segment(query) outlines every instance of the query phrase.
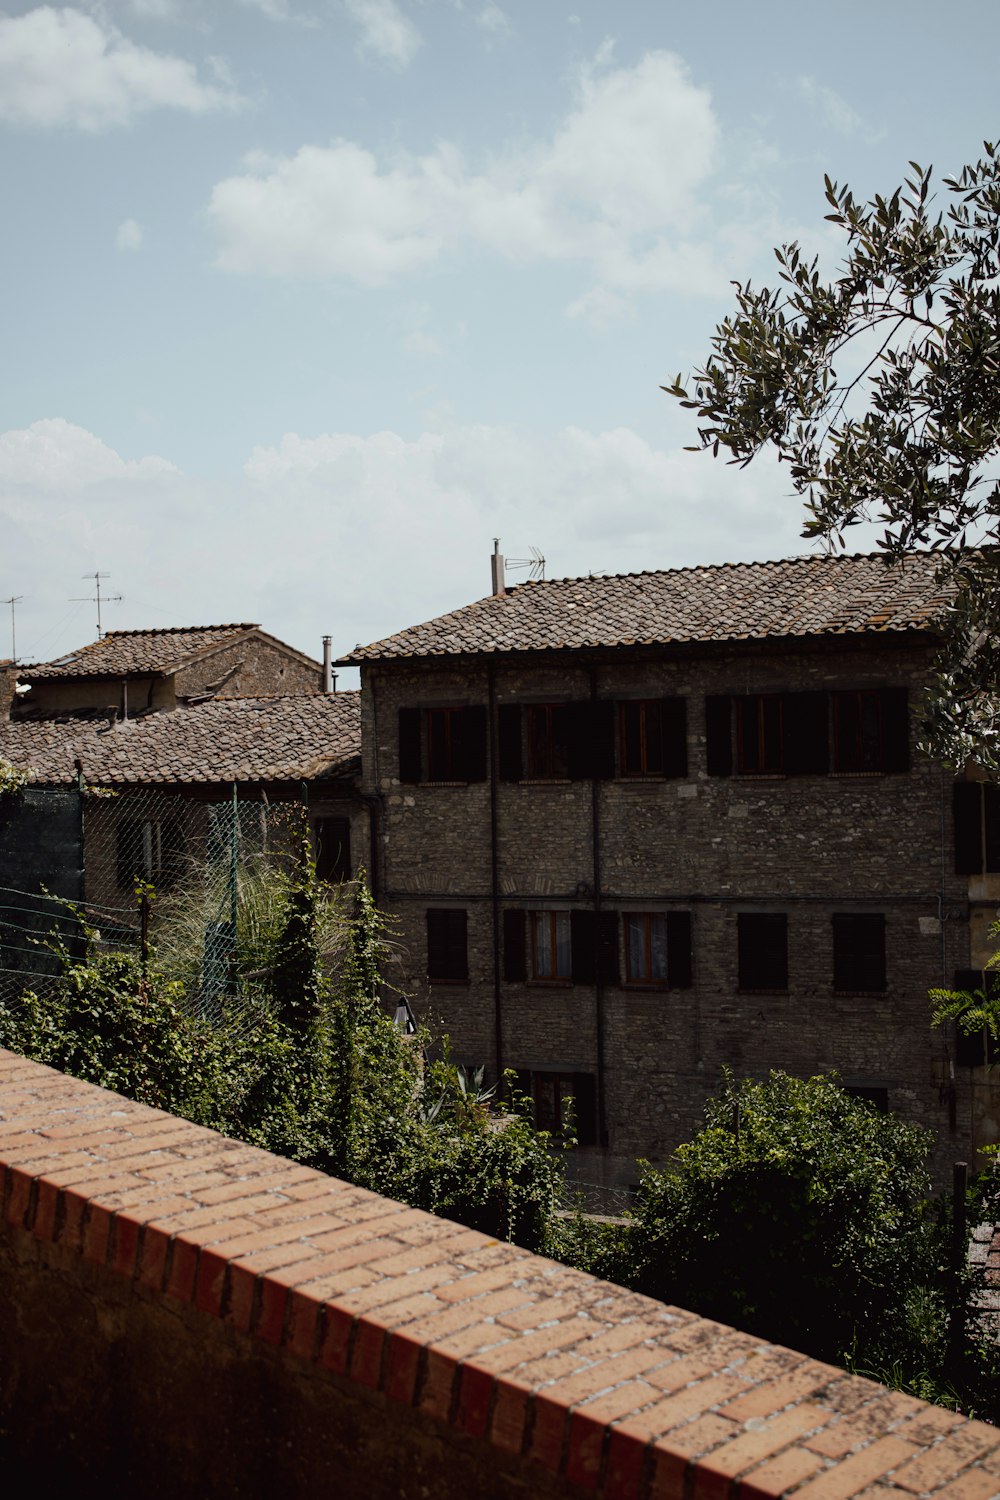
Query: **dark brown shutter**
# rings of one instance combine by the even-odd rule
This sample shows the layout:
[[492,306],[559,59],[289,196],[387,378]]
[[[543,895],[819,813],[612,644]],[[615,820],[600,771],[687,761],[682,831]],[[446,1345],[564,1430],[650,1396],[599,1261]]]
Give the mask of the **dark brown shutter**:
[[620,981],[618,954],[618,941],[619,915],[613,911],[602,911],[597,916],[597,978],[600,985],[617,986]]
[[568,774],[571,779],[611,779],[615,773],[614,734],[615,706],[612,700],[585,701],[568,704]]
[[829,770],[829,719],[828,696],[824,691],[791,692],[783,695],[783,758],[785,772],[790,775],[811,774],[826,774]]
[[1000,871],[1000,788],[991,783],[981,783],[984,806],[985,862],[985,872],[990,873]]
[[517,704],[504,704],[499,706],[497,718],[498,768],[499,778],[504,781],[520,781],[523,777],[521,706]]
[[906,687],[891,687],[880,690],[880,698],[882,721],[882,771],[896,773],[908,771],[910,766],[908,696]]
[[399,726],[399,780],[405,783],[415,783],[421,780],[421,712],[419,708],[399,708],[398,722]]
[[787,918],[784,914],[754,913],[739,913],[738,918],[738,986],[744,990],[766,990],[783,991],[787,989],[788,972],[787,959]]
[[588,910],[573,910],[571,914],[571,950],[572,980],[574,984],[593,985],[596,981],[596,926],[593,912]]
[[666,919],[667,945],[667,983],[670,988],[689,988],[692,982],[692,960],[691,913],[686,911],[667,912]]
[[474,705],[464,708],[453,716],[453,733],[458,739],[453,756],[457,781],[474,782],[486,780],[486,755],[487,711],[484,705]]
[[707,752],[707,774],[714,776],[727,776],[732,774],[732,706],[731,695],[707,695],[705,701]]
[[573,1073],[573,1091],[576,1121],[576,1132],[578,1144],[583,1147],[597,1145],[597,1116],[596,1079],[594,1073]]
[[430,982],[447,983],[459,983],[468,981],[467,932],[467,914],[465,910],[452,908],[429,908],[426,912],[427,938],[427,974]]
[[953,784],[953,820],[956,874],[983,874],[983,847],[981,810],[981,783],[960,781]]
[[526,915],[523,909],[506,909],[503,914],[503,941],[504,979],[508,982],[525,982],[527,975],[526,932]]
[[682,696],[663,698],[661,706],[662,723],[663,773],[666,777],[686,777],[688,773],[687,742],[687,700]]

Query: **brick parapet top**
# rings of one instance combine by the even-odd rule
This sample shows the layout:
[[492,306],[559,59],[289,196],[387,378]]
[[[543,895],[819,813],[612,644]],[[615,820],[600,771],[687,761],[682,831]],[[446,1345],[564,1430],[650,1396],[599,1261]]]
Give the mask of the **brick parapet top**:
[[256,1338],[477,1440],[563,1477],[570,1486],[614,1500],[759,1500],[793,1494],[802,1500],[933,1496],[974,1500],[1000,1495],[1000,1430],[930,1406],[796,1353],[643,1297],[563,1266],[0,1051],[0,1168],[5,1232],[27,1231],[133,1282],[139,1295],[175,1298]]

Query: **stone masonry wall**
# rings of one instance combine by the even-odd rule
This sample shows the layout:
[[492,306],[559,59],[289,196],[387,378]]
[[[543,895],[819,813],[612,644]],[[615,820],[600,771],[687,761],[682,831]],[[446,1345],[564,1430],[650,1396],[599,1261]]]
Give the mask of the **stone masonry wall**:
[[[600,1029],[608,1142],[606,1150],[579,1154],[579,1170],[591,1180],[622,1184],[634,1181],[636,1155],[662,1159],[695,1129],[724,1064],[753,1077],[778,1067],[799,1075],[836,1069],[852,1087],[887,1089],[891,1109],[936,1131],[935,1174],[946,1181],[953,1160],[973,1150],[973,1100],[969,1070],[953,1068],[950,1035],[930,1029],[927,990],[969,963],[968,882],[954,873],[950,776],[916,751],[918,705],[929,661],[926,648],[868,640],[862,643],[742,645],[725,651],[584,656],[496,663],[495,701],[527,703],[587,698],[593,684],[602,699],[680,694],[687,698],[688,776],[671,780],[613,779],[596,783],[601,904],[614,911],[683,910],[692,913],[693,987],[646,993],[620,987],[501,985],[501,1067],[596,1073]],[[399,707],[487,703],[487,672],[480,663],[397,662],[364,668],[363,753],[366,788],[383,803],[379,900],[397,916],[408,961],[403,978],[421,1010],[449,1032],[456,1057],[497,1069],[489,780],[468,785],[399,784],[397,752]],[[909,688],[911,769],[903,774],[714,777],[706,768],[705,694],[902,686]],[[499,908],[570,909],[594,906],[593,782],[564,782],[496,785]],[[888,984],[884,995],[840,995],[833,992],[833,914],[884,913]],[[788,922],[788,994],[738,993],[736,920],[740,911],[784,912]],[[428,906],[455,906],[468,911],[469,983],[427,988],[425,912]]]

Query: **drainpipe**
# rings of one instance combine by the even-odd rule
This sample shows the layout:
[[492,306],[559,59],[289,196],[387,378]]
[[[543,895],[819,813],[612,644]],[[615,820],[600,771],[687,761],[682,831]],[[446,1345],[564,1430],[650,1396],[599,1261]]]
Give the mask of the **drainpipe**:
[[493,943],[494,1037],[497,1081],[503,1078],[502,987],[501,980],[501,923],[498,836],[498,780],[497,776],[498,754],[495,664],[491,661],[488,665],[488,704],[490,791],[491,896]]
[[[591,782],[592,856],[593,884],[593,908],[595,915],[595,1010],[598,1144],[603,1148],[609,1145],[605,1092],[605,1023],[604,986],[601,968],[601,928],[602,894],[600,799],[600,782],[596,775],[592,775]],[[589,672],[590,699],[593,722],[596,717],[597,691],[597,670],[593,665]]]

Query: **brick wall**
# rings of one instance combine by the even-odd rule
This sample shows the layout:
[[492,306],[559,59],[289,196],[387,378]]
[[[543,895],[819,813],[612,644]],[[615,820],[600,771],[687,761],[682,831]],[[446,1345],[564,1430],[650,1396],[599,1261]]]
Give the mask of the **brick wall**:
[[[970,1069],[953,1069],[950,1035],[930,1029],[927,987],[950,982],[969,954],[968,882],[954,873],[949,775],[916,751],[918,708],[930,658],[924,645],[872,641],[756,644],[706,651],[583,653],[495,663],[496,704],[674,695],[687,701],[688,775],[677,779],[584,781],[496,785],[497,912],[492,893],[490,780],[459,786],[400,783],[397,716],[401,707],[488,703],[487,666],[480,662],[398,661],[364,667],[363,754],[366,789],[382,802],[381,902],[398,917],[409,963],[404,982],[451,1037],[456,1057],[497,1068],[494,934],[505,907],[567,910],[595,905],[594,821],[598,821],[599,903],[616,912],[683,908],[691,913],[695,970],[691,988],[655,993],[574,985],[562,989],[502,983],[499,996],[501,1066],[535,1070],[603,1072],[607,1148],[576,1162],[583,1176],[611,1185],[632,1181],[636,1155],[662,1159],[695,1129],[724,1064],[753,1077],[778,1067],[802,1075],[836,1068],[852,1087],[886,1089],[893,1110],[936,1131],[935,1176],[948,1181],[952,1160],[973,1150],[984,1111],[975,1103]],[[909,690],[911,769],[903,775],[709,776],[706,761],[706,694],[904,686]],[[837,995],[833,988],[833,915],[847,912],[884,914],[888,984],[884,995]],[[783,911],[788,920],[789,974],[787,994],[751,995],[737,991],[737,918],[741,911]],[[425,911],[432,904],[468,910],[469,982],[427,990]]]
[[321,669],[319,664],[306,661],[297,653],[284,647],[281,643],[252,634],[177,671],[173,679],[176,698],[202,693],[222,681],[215,695],[222,698],[294,693],[313,693],[321,690]]
[[755,1338],[659,1304],[0,1051],[0,1456],[11,1488],[105,1487],[116,1494],[137,1483],[146,1496],[313,1496],[332,1491],[386,1500],[599,1496],[609,1500],[844,1500],[985,1499],[1000,1494],[1000,1433]]

